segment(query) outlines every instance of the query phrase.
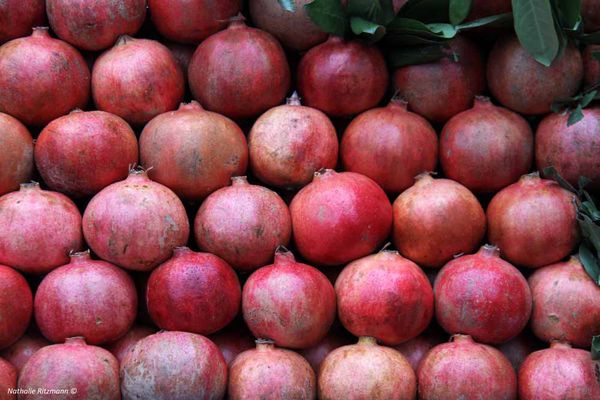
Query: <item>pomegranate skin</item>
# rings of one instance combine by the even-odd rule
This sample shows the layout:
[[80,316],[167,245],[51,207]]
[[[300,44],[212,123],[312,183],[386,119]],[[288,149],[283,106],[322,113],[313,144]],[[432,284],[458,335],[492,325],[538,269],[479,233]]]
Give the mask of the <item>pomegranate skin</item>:
[[1,358],[0,359],[0,399],[5,400],[16,400],[17,396],[14,394],[12,394],[8,391],[16,389],[17,385],[18,369],[9,362]]
[[471,6],[469,14],[466,20],[469,21],[500,14],[507,13],[511,11],[511,0],[473,0]]
[[338,348],[343,346],[352,344],[354,338],[341,329],[332,328],[323,339],[313,346],[299,351],[300,355],[302,355],[310,365],[315,373],[318,374],[321,365],[330,352]]
[[362,258],[348,264],[336,280],[335,288],[338,305],[338,314],[343,326],[355,336],[371,336],[388,345],[397,345],[418,336],[431,323],[434,302],[433,291],[426,275],[418,266],[395,251],[384,250],[380,253]]
[[393,98],[386,107],[372,109],[365,112],[356,117],[345,130],[341,143],[341,158],[345,170],[360,173],[374,180],[388,193],[399,193],[413,185],[415,176],[423,172],[435,170],[437,161],[438,145],[437,134],[431,125],[422,117],[414,113],[407,111],[407,103]]
[[126,35],[122,35],[114,46],[103,53],[95,62],[92,72],[92,95],[97,109],[115,114],[121,117],[131,124],[136,126],[143,125],[159,114],[175,109],[183,98],[185,85],[183,73],[168,48],[156,41],[145,39],[135,39]]
[[600,61],[599,61],[593,57],[593,53],[600,53],[600,45],[591,44],[591,45],[586,45],[582,54],[583,59],[584,71],[584,86],[589,87],[599,82],[600,80]]
[[[393,83],[400,96],[408,102],[410,109],[431,121],[438,122],[444,122],[453,116],[471,107],[473,103],[474,96],[482,92],[485,88],[485,66],[483,58],[478,48],[470,41],[463,37],[458,37],[449,42],[450,49],[447,56],[436,62],[407,66],[396,69],[393,75]],[[454,58],[454,54],[459,58],[457,62]]]
[[487,208],[488,232],[489,241],[500,248],[503,258],[516,265],[532,268],[536,268],[556,262],[569,255],[579,240],[579,236],[576,218],[575,196],[562,188],[554,181],[542,179],[536,174],[522,176],[519,181],[503,189],[493,197]]
[[208,109],[235,119],[249,118],[257,115],[279,104],[284,98],[290,86],[290,71],[286,56],[281,46],[273,36],[266,32],[246,26],[242,19],[234,19],[226,30],[213,35],[201,43],[196,50],[190,63],[188,71],[189,83],[193,97]]
[[445,125],[440,136],[440,163],[445,176],[460,183],[475,193],[493,193],[515,182],[530,170],[533,159],[534,139],[532,131],[526,120],[516,113],[504,108],[495,106],[488,98],[477,96],[473,107],[454,116]]
[[298,349],[311,347],[320,341],[328,332],[335,318],[336,308],[336,300],[334,288],[325,275],[315,268],[295,261],[293,254],[284,248],[279,248],[275,255],[274,264],[263,267],[254,272],[245,283],[242,294],[242,309],[245,322],[256,338],[271,338],[277,346]]
[[414,338],[394,347],[398,351],[405,356],[408,361],[416,374],[421,361],[423,359],[429,350],[446,341],[447,337],[436,331],[431,329],[428,329],[420,335]]
[[256,177],[266,184],[285,189],[293,189],[304,186],[311,181],[315,172],[322,168],[335,168],[338,157],[338,140],[336,130],[329,118],[322,112],[314,108],[301,105],[299,96],[294,92],[293,96],[287,99],[287,104],[272,108],[257,119],[250,132],[248,140],[251,169]]
[[[375,339],[370,337],[361,337],[357,344],[340,347],[329,354],[322,363],[318,377],[318,398],[325,400],[341,399],[354,400],[366,399],[377,400],[410,400],[416,398],[416,379],[415,374],[406,358],[394,349],[383,346],[378,346]],[[376,364],[377,368],[373,368]]]
[[33,154],[34,148],[32,138],[30,133],[25,126],[16,119],[7,114],[0,113],[0,147],[2,150],[0,153],[0,196],[9,192],[17,190],[20,184],[30,180],[33,170]]
[[137,343],[133,349],[125,358],[121,366],[121,387],[123,400],[142,399],[170,400],[175,399],[223,399],[227,383],[227,366],[218,348],[208,339],[201,335],[184,332],[171,332],[165,331],[148,336]]
[[522,332],[522,333],[509,341],[498,346],[497,347],[506,357],[511,363],[515,371],[518,373],[520,367],[529,354],[542,348],[542,342],[538,340],[532,335],[528,333]]
[[484,212],[476,197],[466,188],[458,183],[448,179],[433,179],[428,173],[418,176],[415,184],[401,194],[393,203],[393,242],[402,255],[423,267],[438,268],[450,260],[455,254],[472,252],[480,243],[486,231],[486,220]]
[[10,363],[20,372],[26,363],[31,357],[36,352],[40,349],[51,344],[50,342],[38,334],[27,333],[10,346],[1,351],[0,352],[0,356]]
[[33,309],[33,299],[31,290],[27,282],[23,276],[13,269],[7,266],[0,265],[0,349],[3,349],[13,344],[23,335],[29,324]]
[[38,183],[21,184],[20,190],[0,197],[0,264],[9,265],[22,272],[30,274],[44,274],[69,261],[68,252],[80,250],[82,244],[82,222],[81,215],[75,204],[68,197],[56,192],[42,190]]
[[10,40],[25,36],[31,33],[31,28],[44,25],[46,19],[45,6],[45,0],[5,0],[0,5],[0,44]]
[[122,363],[126,355],[133,350],[134,346],[142,339],[157,332],[156,329],[143,325],[134,325],[127,333],[116,341],[103,347],[113,354],[120,364]]
[[584,23],[584,32],[594,32],[600,30],[600,3],[596,0],[582,0],[581,5],[581,16]]
[[48,28],[34,28],[32,36],[11,40],[0,47],[0,111],[11,115],[27,125],[43,126],[52,120],[67,113],[75,108],[83,108],[88,102],[90,90],[90,73],[84,58],[73,47],[62,41],[49,37]]
[[134,35],[141,27],[146,17],[146,0],[96,0],[92,2],[85,0],[46,0],[46,6],[48,19],[53,31],[63,40],[83,50],[96,51],[104,49],[114,44],[120,35]]
[[35,147],[35,159],[37,168],[45,183],[52,189],[76,198],[91,196],[110,184],[124,179],[128,176],[129,167],[136,164],[138,160],[138,148],[136,136],[127,123],[118,116],[101,111],[83,112],[76,110],[53,121],[44,128],[37,139]]
[[515,34],[498,39],[488,58],[487,77],[489,88],[494,97],[504,106],[519,113],[531,115],[547,113],[551,111],[551,105],[554,101],[572,96],[577,92],[583,77],[583,64],[580,52],[571,42],[549,68],[537,62],[520,44]]
[[315,374],[306,360],[295,352],[288,350],[276,348],[272,341],[257,340],[256,349],[247,350],[236,357],[230,367],[228,390],[228,399],[237,400],[254,398],[259,399],[285,400],[289,399],[308,400],[316,398],[316,381]]
[[312,182],[297,193],[290,204],[294,240],[298,250],[308,261],[321,265],[336,265],[343,264],[367,255],[382,245],[390,231],[392,216],[391,206],[385,193],[373,180],[358,173],[348,172],[338,173],[332,170],[327,169],[316,173]]
[[95,254],[107,261],[126,269],[137,271],[149,271],[169,258],[174,247],[186,244],[189,236],[189,223],[184,206],[174,193],[166,187],[150,180],[143,170],[132,170],[126,179],[108,186],[91,199],[84,213],[83,220],[83,231],[85,239]]
[[297,75],[297,83],[300,94],[308,106],[316,108],[332,116],[344,117],[360,113],[376,106],[384,96],[389,82],[389,75],[382,53],[375,47],[366,45],[356,41],[346,41],[339,37],[331,36],[327,41],[310,49],[302,58],[298,66]]
[[244,323],[235,324],[230,324],[227,328],[226,328],[209,337],[221,352],[227,365],[230,366],[234,359],[241,353],[247,350],[253,349],[255,346],[255,342],[253,336]]

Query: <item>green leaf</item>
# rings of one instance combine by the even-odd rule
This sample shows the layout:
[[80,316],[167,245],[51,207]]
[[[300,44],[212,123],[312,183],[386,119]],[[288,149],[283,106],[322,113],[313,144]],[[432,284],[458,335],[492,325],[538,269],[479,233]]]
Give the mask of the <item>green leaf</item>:
[[514,25],[517,36],[522,45],[535,60],[546,66],[550,66],[557,55],[559,50],[559,39],[555,28],[551,5],[548,0],[512,0],[512,6],[514,18]]
[[582,43],[587,44],[600,44],[600,31],[599,31],[587,34],[579,35],[578,38]]
[[583,114],[582,105],[578,104],[576,108],[571,111],[568,118],[567,125],[569,127],[573,125],[582,120],[584,116]]
[[592,58],[596,60],[596,61],[600,61],[600,52],[592,52]]
[[592,180],[584,176],[580,176],[578,180],[578,183],[579,191],[582,192],[586,186],[592,182]]
[[464,30],[476,28],[483,26],[498,27],[507,27],[512,26],[513,22],[513,16],[511,12],[508,13],[500,14],[482,18],[464,23],[457,26],[458,30]]
[[589,248],[585,243],[582,243],[579,248],[579,258],[584,268],[588,274],[593,280],[597,285],[600,285],[600,266],[597,259]]
[[400,34],[390,33],[389,29],[387,29],[387,34],[383,37],[383,42],[389,46],[393,47],[394,52],[400,47],[413,46],[430,46],[439,45],[444,42],[443,40],[426,38],[422,36],[417,35],[405,34]]
[[592,360],[596,360],[600,359],[600,335],[596,336],[594,336],[592,340],[591,354]]
[[379,40],[385,35],[386,31],[385,27],[383,26],[359,17],[352,16],[350,20],[350,24],[352,32],[357,35],[365,37],[371,42],[375,42]]
[[286,11],[290,12],[294,12],[296,10],[296,6],[295,5],[294,0],[278,0],[278,2],[282,8]]
[[452,24],[457,25],[464,21],[464,20],[468,15],[471,8],[471,0],[449,0],[449,19]]
[[386,25],[392,21],[395,17],[392,0],[349,0],[346,10],[348,15],[359,17],[361,17],[366,20],[372,21],[378,24]]
[[600,249],[600,226],[595,223],[589,215],[579,212],[577,216],[578,223],[581,231],[582,237],[590,243],[592,247],[596,249]]
[[449,39],[455,37],[459,30],[454,26],[450,24],[438,23],[431,23],[427,25],[431,32],[439,35],[444,38]]
[[437,61],[446,56],[447,52],[446,46],[438,44],[437,45],[417,46],[404,47],[391,49],[387,54],[388,60],[393,67],[397,68],[409,65],[428,63]]
[[559,185],[565,189],[574,193],[577,193],[576,189],[567,181],[560,175],[554,166],[547,166],[542,172],[544,178],[549,179],[555,180]]
[[560,16],[560,20],[562,27],[572,30],[576,30],[581,20],[581,0],[556,0],[559,11]]
[[342,4],[339,0],[315,0],[304,5],[307,13],[311,20],[325,32],[339,36],[344,36],[348,28],[349,23],[349,19]]
[[422,37],[428,39],[442,41],[447,40],[444,31],[448,32],[448,29],[456,31],[455,28],[448,24],[438,23],[426,24],[420,21],[413,19],[398,17],[396,17],[391,23],[386,26],[388,32],[393,35],[403,35],[408,34]]
[[581,107],[584,108],[588,106],[594,99],[598,92],[598,90],[594,90],[590,92],[589,92],[583,96],[583,97],[580,104],[581,104]]

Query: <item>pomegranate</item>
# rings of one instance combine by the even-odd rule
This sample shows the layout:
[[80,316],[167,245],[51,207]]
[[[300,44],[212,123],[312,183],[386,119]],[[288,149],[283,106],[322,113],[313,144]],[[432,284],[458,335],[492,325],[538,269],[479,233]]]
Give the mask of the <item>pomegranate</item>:
[[189,234],[189,223],[184,206],[174,193],[166,187],[149,179],[145,171],[141,169],[133,169],[125,180],[110,185],[93,197],[86,208],[83,218],[83,231],[85,239],[93,251],[103,259],[127,269],[141,271],[149,271],[169,258],[174,247],[183,245],[187,242]]
[[360,173],[369,177],[379,184],[386,192],[399,193],[413,185],[415,176],[423,172],[434,170],[436,166],[438,141],[436,132],[426,120],[417,114],[407,111],[407,103],[394,97],[386,107],[372,109],[361,114],[355,118],[345,130],[341,143],[341,157],[345,170]]
[[311,347],[318,343],[327,333],[335,318],[336,308],[336,301],[334,288],[324,274],[315,268],[295,261],[293,254],[283,247],[279,247],[275,255],[274,264],[258,269],[249,277],[244,286],[242,296],[242,307],[244,319],[255,337],[272,339],[278,346],[299,349]]
[[541,343],[532,335],[528,333],[521,333],[521,334],[512,339],[507,342],[502,344],[497,347],[506,357],[511,363],[515,371],[518,373],[520,367],[529,354],[542,348]]
[[196,47],[192,45],[188,45],[174,42],[164,42],[165,46],[170,50],[175,60],[182,70],[185,82],[188,82],[187,75],[188,71],[188,67]]
[[127,333],[116,341],[110,344],[103,346],[112,353],[119,362],[122,363],[126,355],[130,353],[138,342],[142,339],[157,332],[156,329],[143,325],[134,325]]
[[34,28],[31,36],[12,40],[0,47],[0,111],[11,115],[27,125],[43,126],[52,120],[67,113],[74,108],[82,108],[87,104],[90,90],[90,72],[84,59],[73,47],[62,41],[49,37],[48,28]]
[[188,73],[190,87],[194,98],[210,110],[237,119],[253,117],[280,103],[284,98],[290,86],[290,70],[283,50],[275,38],[268,33],[245,25],[242,18],[234,18],[226,30],[213,35],[201,43],[196,50],[190,63]]
[[487,208],[488,232],[489,240],[500,248],[502,256],[513,264],[533,268],[557,262],[569,254],[578,242],[578,229],[576,219],[575,195],[561,188],[555,181],[540,179],[538,173],[522,176],[519,181],[505,188],[493,197]]
[[1,358],[0,359],[0,399],[7,400],[16,400],[17,398],[16,394],[10,392],[16,389],[17,385],[17,381],[18,373],[17,369],[9,362]]
[[503,105],[522,114],[543,114],[551,111],[551,105],[554,101],[572,96],[578,91],[583,76],[583,65],[580,52],[573,43],[568,44],[559,57],[555,59],[550,67],[546,67],[535,60],[521,45],[515,35],[510,35],[499,39],[488,57],[487,79],[491,93]]
[[[45,6],[45,0],[5,0],[0,3],[0,44],[13,39],[28,35],[33,27],[44,25],[46,19]],[[4,389],[3,393],[7,393]]]
[[357,41],[346,41],[340,37],[330,36],[327,41],[310,49],[302,58],[298,66],[297,75],[297,83],[300,94],[308,106],[313,107],[333,116],[349,116],[360,113],[376,106],[382,99],[386,91],[389,79],[385,61],[380,51],[375,46],[369,46]]
[[585,32],[594,32],[600,30],[600,2],[597,0],[582,0],[581,5],[581,15],[583,22]]
[[338,140],[335,128],[327,116],[317,109],[301,105],[299,97],[296,92],[287,100],[287,104],[273,108],[259,117],[252,127],[248,139],[251,169],[256,177],[267,184],[286,189],[292,189],[306,185],[311,181],[315,172],[322,168],[335,168],[338,157]]
[[26,333],[17,341],[2,351],[0,351],[0,356],[10,363],[19,371],[20,371],[33,354],[43,347],[50,345],[48,341],[40,335],[32,333]]
[[142,164],[153,168],[148,172],[151,178],[167,186],[180,196],[188,200],[201,200],[216,190],[227,185],[233,175],[241,175],[246,171],[248,155],[247,143],[242,130],[230,119],[216,113],[204,110],[199,103],[194,101],[188,104],[181,104],[178,111],[161,114],[147,124],[140,137],[140,153]]
[[112,48],[104,52],[95,62],[92,73],[92,93],[95,105],[100,110],[109,112],[117,115],[134,125],[143,125],[159,114],[175,109],[183,97],[185,84],[182,72],[168,48],[156,41],[145,39],[136,39],[123,34]]
[[471,6],[469,14],[467,20],[469,21],[500,14],[511,12],[511,0],[472,0]]
[[121,388],[123,399],[151,399],[160,400],[183,399],[220,399],[224,397],[227,381],[227,366],[218,348],[208,339],[201,335],[184,332],[160,332],[140,340],[125,358],[121,365]]
[[25,126],[16,119],[7,114],[0,113],[0,147],[2,150],[0,153],[0,196],[4,194],[18,189],[20,184],[30,179],[33,171],[33,144],[31,135]]
[[413,186],[402,193],[393,203],[393,238],[394,244],[402,255],[422,266],[433,268],[439,268],[456,254],[472,252],[480,243],[486,231],[486,220],[484,212],[476,197],[466,188],[460,184],[448,179],[434,179],[428,174],[422,174],[416,177],[416,182]]
[[33,309],[33,302],[31,290],[27,282],[21,274],[9,267],[0,264],[0,349],[6,348],[14,343],[23,335],[29,324]]
[[227,365],[230,366],[234,359],[241,353],[247,350],[254,348],[255,344],[253,336],[243,322],[238,324],[232,324],[215,334],[210,336],[210,338],[219,349],[223,356]]
[[416,399],[416,377],[409,363],[404,356],[395,350],[387,347],[377,345],[375,338],[369,337],[360,337],[357,344],[340,347],[329,354],[322,363],[318,378],[318,395],[320,399],[338,399],[357,400],[361,399],[380,400],[403,400]]
[[593,53],[600,53],[600,44],[592,44],[586,46],[582,54],[583,59],[584,71],[584,85],[587,87],[600,83],[600,61],[593,57]]
[[332,328],[323,339],[313,346],[299,351],[299,352],[308,362],[316,374],[318,374],[321,365],[325,358],[334,350],[342,346],[351,344],[353,340],[351,336],[341,329],[336,329]]
[[256,343],[256,349],[248,350],[237,356],[230,367],[228,390],[228,398],[232,400],[253,398],[260,399],[314,399],[316,395],[316,380],[315,375],[309,364],[303,357],[292,351],[283,349],[275,348],[273,341],[258,339]]
[[425,356],[429,350],[446,341],[446,337],[439,331],[432,329],[428,329],[420,335],[414,338],[394,347],[397,350],[406,357],[416,374],[421,361]]
[[9,265],[25,273],[38,274],[46,273],[59,266],[69,262],[69,251],[80,249],[82,244],[81,223],[81,215],[75,204],[68,197],[56,192],[42,190],[37,182],[22,184],[20,190],[0,197],[0,263]]
[[407,66],[396,69],[393,75],[394,86],[398,92],[408,103],[411,110],[434,122],[444,122],[453,116],[471,107],[475,95],[481,93],[485,88],[485,67],[483,58],[478,48],[470,41],[463,37],[457,37],[448,43],[449,45],[446,56],[440,60],[435,62]]
[[445,176],[460,183],[472,191],[478,193],[493,193],[513,183],[530,170],[532,164],[534,139],[532,131],[527,121],[519,115],[507,109],[493,105],[488,97],[477,96],[473,108],[455,115],[445,125],[440,136],[440,162]]
[[376,183],[366,176],[352,172],[337,173],[333,170],[327,169],[316,172],[313,181],[298,192],[291,202],[290,209],[292,220],[293,233],[297,249],[309,261],[322,265],[340,265],[367,255],[382,245],[390,231],[392,216],[391,206],[385,193]]

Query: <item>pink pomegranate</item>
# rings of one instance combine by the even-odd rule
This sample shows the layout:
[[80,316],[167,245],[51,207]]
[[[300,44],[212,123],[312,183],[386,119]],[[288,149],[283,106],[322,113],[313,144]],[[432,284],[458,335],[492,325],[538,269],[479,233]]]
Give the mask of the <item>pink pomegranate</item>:
[[439,268],[457,254],[471,252],[478,247],[486,231],[486,220],[484,212],[476,197],[466,188],[460,184],[448,179],[434,179],[428,174],[421,174],[416,178],[416,182],[413,186],[402,193],[393,203],[393,243],[402,255],[424,267]]
[[16,119],[7,114],[0,113],[0,147],[3,151],[0,151],[0,196],[4,194],[18,189],[20,184],[27,181],[31,178],[33,170],[33,143],[31,135],[25,126]]
[[0,359],[0,399],[5,400],[16,400],[17,398],[16,394],[10,392],[18,387],[17,386],[18,369],[9,362],[1,358]]
[[497,347],[506,357],[511,363],[515,371],[518,373],[520,367],[529,354],[542,348],[542,343],[529,333],[523,332],[507,342],[502,344]]
[[275,38],[266,32],[246,26],[242,18],[234,18],[226,30],[213,35],[199,45],[190,63],[188,73],[190,87],[194,98],[210,110],[237,119],[253,117],[279,104],[284,98],[290,86],[290,70],[283,50]]
[[513,264],[532,268],[536,268],[556,262],[569,255],[577,243],[579,237],[576,219],[575,195],[561,188],[556,182],[540,178],[538,173],[522,176],[519,181],[505,188],[494,196],[487,208],[488,232],[489,241],[500,248],[502,256]]
[[67,197],[59,193],[41,189],[38,183],[21,184],[20,190],[0,197],[0,263],[9,265],[23,272],[33,274],[44,274],[69,261],[69,251],[80,249],[82,245],[81,222],[81,215],[75,204]]
[[209,337],[221,352],[227,365],[230,366],[234,359],[241,353],[255,347],[255,340],[251,333],[243,322],[241,323],[232,323],[226,328]]
[[477,96],[473,107],[454,116],[445,125],[440,136],[440,163],[446,177],[460,183],[472,191],[478,193],[493,193],[515,182],[530,170],[532,164],[534,139],[532,131],[527,121],[519,115],[507,109],[493,105],[488,97]]
[[141,169],[133,169],[125,180],[110,185],[93,197],[86,208],[83,218],[83,231],[86,241],[94,252],[103,259],[124,268],[139,271],[149,271],[169,258],[174,247],[183,245],[187,242],[189,234],[189,223],[184,206],[175,194],[166,187],[149,179],[145,171]]
[[0,352],[0,356],[10,363],[20,372],[26,363],[31,357],[36,352],[40,349],[51,344],[51,343],[37,333],[27,333],[10,346],[1,351]]
[[342,346],[349,345],[353,342],[354,338],[342,329],[332,327],[325,337],[315,345],[306,349],[300,350],[299,352],[308,362],[316,374],[318,374],[321,365],[325,358],[334,350]]
[[408,361],[416,374],[421,361],[423,359],[429,350],[446,341],[447,337],[440,332],[434,329],[428,329],[415,338],[393,347],[398,351],[405,356]]
[[156,116],[167,111],[174,110],[183,98],[185,84],[182,72],[168,48],[156,41],[145,39],[136,39],[123,34],[112,48],[104,52],[95,62],[92,73],[92,93],[95,105],[100,110],[105,111],[118,115],[133,125],[143,125]]
[[90,72],[84,59],[74,48],[62,41],[49,37],[48,28],[34,28],[32,36],[11,40],[0,47],[0,111],[11,115],[27,125],[43,126],[52,120],[69,112],[74,108],[82,108],[88,103],[90,88]]
[[366,256],[382,245],[390,231],[392,217],[391,206],[385,192],[371,179],[363,175],[352,172],[338,173],[332,170],[327,169],[316,172],[313,181],[298,192],[291,202],[290,208],[294,238],[297,249],[307,260],[320,265],[339,265]]
[[156,329],[143,325],[134,325],[126,334],[114,342],[104,346],[107,350],[111,352],[121,364],[125,358],[125,356],[131,352],[136,344],[142,339],[157,332]]
[[3,349],[13,344],[23,335],[29,324],[33,309],[33,300],[31,290],[27,282],[21,274],[9,267],[0,264],[0,349]]
[[0,44],[10,40],[30,34],[33,27],[41,26],[45,24],[46,17],[45,8],[45,0],[5,0],[0,5]]
[[589,87],[596,84],[600,82],[600,61],[594,57],[595,52],[596,53],[600,54],[600,44],[592,44],[585,46],[584,50],[582,53],[584,69],[584,86]]
[[227,366],[218,348],[208,339],[201,335],[184,332],[170,332],[164,331],[149,336],[139,341],[121,364],[121,388],[123,399],[151,399],[160,400],[183,399],[223,399],[227,383]]
[[600,2],[597,0],[582,0],[581,5],[581,15],[583,22],[585,32],[595,32],[600,30]]
[[196,46],[178,43],[176,42],[163,42],[171,52],[175,60],[182,70],[185,82],[188,81],[187,77],[189,64],[191,61],[194,51],[195,53]]

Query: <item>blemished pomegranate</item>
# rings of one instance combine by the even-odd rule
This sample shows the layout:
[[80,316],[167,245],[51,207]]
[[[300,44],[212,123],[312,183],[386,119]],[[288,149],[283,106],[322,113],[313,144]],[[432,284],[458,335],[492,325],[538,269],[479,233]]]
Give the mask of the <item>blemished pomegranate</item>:
[[102,346],[113,354],[120,364],[122,363],[125,357],[134,347],[140,340],[152,334],[156,333],[156,329],[143,325],[138,325],[136,324],[124,335],[117,340],[104,346]]
[[44,128],[38,137],[35,147],[35,160],[38,171],[49,188],[76,198],[91,196],[110,184],[125,179],[130,167],[138,162],[138,145],[135,133],[123,119],[115,115],[101,111],[82,112],[81,110],[74,110],[69,114],[53,121]]
[[321,365],[325,358],[334,350],[343,346],[352,344],[354,340],[353,336],[349,334],[341,328],[332,328],[323,339],[313,346],[299,351],[299,352],[309,363],[316,374],[318,374]]
[[475,255],[462,255],[447,263],[438,274],[434,285],[436,318],[439,324],[450,334],[460,333],[469,335],[479,342],[491,344],[501,344],[518,335],[526,326],[532,311],[532,296],[527,281],[518,269],[500,258],[500,251],[496,246],[484,245]]
[[376,47],[367,45],[356,41],[348,41],[336,36],[331,36],[325,42],[310,49],[302,58],[298,66],[297,75],[297,84],[300,95],[308,106],[316,108],[330,115],[340,117],[349,116],[360,113],[376,106],[385,94],[389,80],[389,75],[383,55]]
[[386,107],[371,109],[354,118],[345,131],[341,143],[341,158],[345,170],[360,173],[369,177],[379,184],[388,193],[399,193],[413,185],[415,176],[427,171],[433,171],[437,163],[438,145],[437,134],[431,125],[422,117],[407,110],[407,103],[394,97]]
[[304,186],[312,180],[315,172],[322,168],[335,168],[338,157],[338,140],[335,128],[330,120],[323,112],[311,107],[303,106],[295,91],[292,96],[287,99],[287,104],[272,108],[259,117],[254,124],[249,134],[248,141],[251,170],[257,178],[266,184],[281,188],[290,189]]
[[316,380],[314,372],[307,361],[297,353],[289,350],[276,348],[273,341],[258,339],[256,343],[256,349],[247,350],[236,357],[229,369],[228,398],[232,400],[238,400],[254,398],[259,399],[265,398],[282,400],[289,399],[314,399],[316,395]]
[[16,400],[16,394],[11,393],[10,391],[16,389],[17,385],[18,369],[17,371],[16,367],[6,360],[0,358],[0,398],[4,400]]
[[209,339],[218,347],[222,354],[227,365],[230,366],[234,359],[241,353],[247,350],[253,349],[255,346],[255,341],[253,336],[249,330],[243,322],[239,323],[234,322],[224,329],[210,336]]
[[187,80],[188,67],[196,47],[192,45],[179,43],[175,42],[167,42],[163,42],[171,52],[178,65],[179,65],[183,73],[184,80],[187,84],[188,78]]
[[168,187],[183,198],[192,201],[201,200],[216,190],[229,184],[232,176],[243,175],[246,171],[248,156],[247,142],[243,132],[236,123],[224,116],[203,109],[199,103],[193,101],[187,104],[182,103],[177,111],[164,113],[151,120],[144,128],[140,137],[140,156],[142,164],[151,168],[148,175],[154,180]]
[[418,336],[430,324],[433,314],[434,299],[432,287],[423,271],[416,264],[400,255],[397,251],[384,250],[378,253],[356,260],[347,265],[336,280],[335,288],[338,305],[338,316],[344,327],[355,336],[370,336],[387,345],[397,345]]
[[446,341],[447,337],[439,331],[435,329],[428,328],[428,329],[418,336],[401,344],[393,347],[398,351],[405,356],[408,361],[416,374],[421,361],[430,349]]
[[335,318],[336,308],[335,290],[325,275],[314,267],[295,261],[293,254],[283,247],[279,247],[275,255],[274,263],[259,269],[250,276],[243,287],[242,298],[242,309],[245,322],[255,337],[272,339],[278,346],[299,349],[311,347],[320,341],[327,333]]
[[337,173],[333,170],[325,169],[316,172],[313,181],[298,192],[291,202],[290,209],[292,220],[293,234],[296,246],[301,255],[311,262],[321,265],[339,265],[366,256],[382,245],[390,231],[392,219],[391,205],[384,191],[371,179],[361,174],[350,172]]
[[10,363],[19,371],[20,371],[32,355],[40,349],[51,344],[51,343],[37,333],[27,333],[10,346],[1,351],[0,352],[0,356]]
[[0,46],[0,111],[11,115],[27,125],[43,126],[52,120],[67,113],[75,108],[83,108],[88,102],[90,91],[90,72],[84,59],[77,50],[65,42],[49,37],[48,28],[33,28],[31,36],[15,39]]
[[600,30],[600,9],[599,5],[598,0],[582,0],[581,5],[581,15],[583,22],[585,32],[594,32]]
[[502,107],[495,106],[488,97],[476,96],[473,107],[454,116],[445,124],[440,137],[440,163],[446,177],[460,183],[475,193],[493,193],[515,182],[530,170],[533,161],[534,139],[532,131],[527,121],[516,113]]
[[600,44],[590,44],[585,47],[582,53],[584,69],[584,86],[589,87],[600,82],[600,61],[593,57],[593,53],[600,53]]
[[33,169],[33,141],[30,133],[24,125],[15,118],[7,114],[0,113],[0,154],[0,196],[6,193],[17,190],[21,183],[29,181],[32,175]]
[[518,373],[520,367],[529,354],[542,348],[543,342],[536,339],[533,335],[525,331],[507,342],[502,344],[497,347],[511,363],[515,371]]
[[126,269],[141,271],[149,271],[169,258],[174,247],[186,244],[189,236],[189,223],[185,208],[175,193],[159,183],[151,181],[143,169],[132,169],[125,180],[110,185],[94,196],[86,208],[83,218],[83,232],[87,243],[100,258]]
[[0,44],[19,37],[26,36],[31,33],[31,28],[44,25],[46,19],[45,6],[45,0],[5,0],[0,5]]
[[92,73],[92,95],[97,109],[115,114],[121,117],[131,124],[137,126],[145,124],[157,115],[175,109],[183,98],[185,85],[182,71],[168,48],[157,41],[145,39],[136,39],[123,34],[117,41],[114,46],[106,51],[95,61]]
[[15,342],[23,335],[29,324],[33,310],[33,299],[31,290],[27,282],[23,276],[13,269],[7,266],[0,265],[0,349],[3,349],[11,345]]
[[100,392],[102,400],[120,400],[119,379],[119,364],[113,355],[105,349],[91,345],[87,345],[82,337],[68,338],[64,344],[57,344],[44,347],[36,352],[28,361],[23,368],[20,374],[18,383],[19,389],[30,392],[24,395],[19,395],[19,398],[28,400],[39,399],[38,388],[67,389],[76,388],[76,393],[70,392],[69,398],[76,400],[85,400],[98,397]]
[[507,358],[496,348],[475,342],[469,335],[454,335],[448,343],[441,344],[430,350],[422,360],[418,370],[419,398],[424,399],[475,399],[480,398],[482,391],[485,390],[485,399],[494,400],[516,399],[517,391],[517,380],[515,372]]
[[121,388],[123,400],[142,399],[170,400],[175,399],[222,399],[225,393],[227,382],[227,366],[218,348],[208,339],[201,335],[185,332],[172,332],[164,331],[146,337],[138,342],[121,364]]
[[515,35],[510,35],[501,38],[497,41],[488,58],[487,77],[489,88],[493,96],[504,106],[522,114],[543,114],[551,111],[551,105],[554,101],[566,98],[575,94],[578,90],[583,77],[583,66],[581,54],[573,43],[568,44],[559,57],[555,59],[550,67],[546,67],[535,60],[521,45]]
[[383,346],[378,346],[375,339],[371,337],[360,337],[357,344],[340,347],[329,354],[322,363],[318,377],[318,395],[320,399],[337,399],[358,400],[362,399],[379,400],[406,400],[415,399],[416,395],[417,385],[415,374],[411,366],[404,356],[394,349]]
[[290,85],[290,69],[283,49],[274,37],[268,33],[246,25],[241,17],[233,18],[226,30],[217,33],[202,42],[195,51],[188,70],[188,78],[193,97],[208,109],[235,119],[249,118],[257,115],[279,104],[285,97]]
[[538,173],[521,176],[519,181],[503,189],[493,197],[487,208],[488,232],[489,241],[500,248],[502,257],[515,265],[536,268],[556,262],[569,255],[579,240],[579,234],[576,219],[575,195],[561,188],[556,182],[540,178]]
[[44,274],[69,261],[69,252],[80,250],[82,243],[82,217],[75,204],[65,195],[52,191],[42,190],[37,182],[21,184],[19,191],[6,194],[0,198],[0,263],[11,266],[25,273],[34,274]]
[[393,204],[393,241],[400,254],[423,267],[438,268],[450,260],[455,254],[472,252],[478,247],[486,231],[486,219],[483,209],[475,196],[466,188],[460,184],[448,179],[435,179],[426,173],[418,176],[415,184],[397,197]]

